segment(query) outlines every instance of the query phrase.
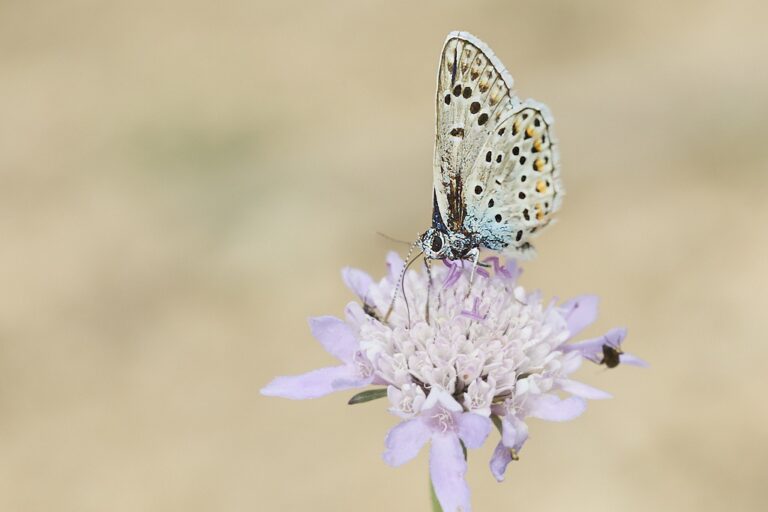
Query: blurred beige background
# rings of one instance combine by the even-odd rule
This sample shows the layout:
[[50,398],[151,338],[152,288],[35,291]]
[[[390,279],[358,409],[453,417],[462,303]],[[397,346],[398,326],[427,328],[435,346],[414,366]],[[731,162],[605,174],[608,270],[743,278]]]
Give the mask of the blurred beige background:
[[531,423],[532,437],[504,484],[496,484],[486,466],[493,443],[470,455],[470,482],[475,510],[764,511],[768,505],[768,411],[765,406],[768,215],[768,39],[764,1],[583,2],[340,2],[7,0],[0,6],[0,511],[121,511],[428,510],[426,453],[400,469],[388,468],[380,458],[385,433],[396,421],[379,402],[349,408],[346,393],[306,403],[264,398],[257,391],[275,375],[297,373],[332,363],[306,329],[306,316],[341,313],[350,295],[339,280],[339,268],[351,264],[381,276],[385,251],[400,247],[374,234],[378,231],[409,240],[429,223],[435,74],[441,44],[450,29],[469,30],[488,42],[515,76],[519,93],[548,103],[556,117],[568,194],[557,224],[538,239],[539,259],[527,264],[523,284],[563,298],[588,291],[602,295],[601,317],[588,336],[623,323],[630,328],[626,348],[652,362],[651,370],[582,368],[581,378],[615,394],[570,424]]

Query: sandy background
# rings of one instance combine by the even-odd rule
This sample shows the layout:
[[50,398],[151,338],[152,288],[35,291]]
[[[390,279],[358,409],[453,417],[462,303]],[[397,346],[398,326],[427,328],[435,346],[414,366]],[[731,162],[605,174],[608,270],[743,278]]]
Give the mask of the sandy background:
[[380,276],[386,251],[398,246],[374,234],[378,231],[409,240],[429,224],[435,69],[444,37],[452,29],[470,30],[490,44],[515,76],[519,93],[548,103],[556,117],[568,194],[558,222],[538,239],[539,258],[526,266],[523,285],[562,297],[591,291],[603,297],[600,319],[588,335],[622,323],[629,327],[628,349],[652,361],[651,370],[582,368],[580,377],[615,394],[615,400],[592,403],[584,417],[565,425],[531,421],[532,437],[504,484],[496,484],[486,466],[492,444],[470,455],[470,482],[475,510],[759,511],[768,508],[768,410],[765,404],[768,217],[768,42],[765,1],[610,2],[259,2],[18,0],[0,4],[0,511],[121,511],[427,510],[427,455],[394,470],[380,460],[385,432],[397,421],[378,403],[349,408],[344,394],[306,403],[264,398],[257,391],[275,375],[301,372],[332,362],[308,333],[306,316],[340,313],[350,296],[339,279],[339,268],[352,264]]

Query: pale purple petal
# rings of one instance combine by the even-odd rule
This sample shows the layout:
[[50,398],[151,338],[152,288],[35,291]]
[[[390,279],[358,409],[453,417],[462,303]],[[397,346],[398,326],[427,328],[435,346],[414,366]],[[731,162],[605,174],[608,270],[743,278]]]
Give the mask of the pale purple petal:
[[383,456],[384,461],[391,466],[398,466],[414,458],[423,446],[431,438],[432,430],[419,418],[405,421],[392,428],[387,435],[385,441],[385,445],[386,449]]
[[641,367],[646,368],[650,366],[648,362],[633,355],[628,353],[624,353],[620,355],[620,362],[623,364]]
[[604,343],[618,350],[620,347],[622,342],[625,338],[627,334],[627,329],[622,327],[623,328],[614,328],[607,332],[604,336],[605,341]]
[[310,327],[313,335],[331,355],[344,362],[352,362],[354,357],[355,352],[359,349],[359,343],[350,327],[344,321],[332,316],[323,316],[309,319]]
[[508,448],[501,442],[499,442],[494,451],[490,463],[490,468],[493,475],[496,479],[499,482],[503,481],[505,472],[508,465],[513,459],[509,448]]
[[555,395],[547,394],[530,397],[526,405],[528,415],[534,417],[544,420],[551,421],[569,421],[581,415],[586,410],[586,401],[580,397],[572,396],[562,400]]
[[345,315],[348,321],[356,325],[360,325],[368,319],[371,318],[365,312],[359,303],[353,301],[349,302],[345,308]]
[[470,492],[464,477],[466,472],[467,464],[458,438],[454,433],[433,434],[430,453],[430,474],[435,493],[444,512],[471,512]]
[[463,408],[448,391],[433,387],[430,391],[428,396],[422,407],[422,410],[427,410],[431,409],[439,404],[446,409],[453,412],[458,412],[463,411]]
[[521,419],[512,414],[508,414],[502,417],[502,439],[496,448],[490,462],[490,468],[497,481],[502,481],[508,464],[513,460],[512,452],[516,453],[520,451],[528,436],[528,427]]
[[387,386],[391,384],[390,382],[384,379],[377,374],[374,374],[371,380],[370,384],[375,385],[385,385]]
[[340,390],[366,386],[370,380],[360,383],[360,379],[352,366],[343,365],[334,367],[321,368],[301,375],[277,377],[261,390],[262,394],[268,396],[277,396],[292,399],[306,399],[317,398]]
[[363,387],[374,384],[374,380],[373,376],[364,377],[357,374],[347,377],[343,377],[333,381],[332,386],[334,390],[351,389]]
[[561,375],[568,375],[576,371],[581,365],[584,359],[582,355],[575,352],[568,352],[570,353],[565,353],[561,361],[562,366],[561,369]]
[[473,413],[458,414],[456,420],[458,427],[458,433],[464,444],[468,448],[472,449],[479,448],[484,442],[490,432],[492,424],[489,418]]
[[374,280],[366,273],[361,270],[349,267],[347,267],[342,270],[342,278],[346,286],[361,299],[364,300],[367,298],[370,287]]
[[508,414],[502,417],[502,442],[507,448],[511,448],[518,452],[521,450],[528,437],[528,427],[525,422],[516,416],[511,414]]
[[594,322],[597,319],[599,298],[594,295],[583,295],[568,301],[561,306],[560,309],[566,321],[570,333],[572,337],[579,333],[586,327]]
[[612,395],[606,392],[583,383],[567,379],[559,380],[560,389],[567,392],[580,397],[590,399],[605,399],[612,398]]
[[390,251],[386,257],[387,266],[389,271],[389,278],[392,283],[397,283],[400,274],[404,266],[404,262],[402,258],[394,251]]
[[560,348],[564,353],[573,352],[577,352],[585,358],[598,364],[602,359],[602,348],[605,343],[605,337],[601,337],[583,341],[581,342],[570,344],[563,344]]

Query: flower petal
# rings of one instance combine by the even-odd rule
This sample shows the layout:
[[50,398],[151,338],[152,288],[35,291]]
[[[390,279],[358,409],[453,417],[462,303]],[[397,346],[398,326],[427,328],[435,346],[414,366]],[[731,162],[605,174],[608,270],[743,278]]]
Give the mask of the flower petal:
[[606,392],[580,382],[567,379],[562,379],[558,381],[562,390],[577,396],[589,399],[605,399],[612,398],[612,395]]
[[309,319],[310,327],[313,335],[331,355],[344,362],[351,362],[356,351],[359,350],[359,343],[350,327],[344,321],[332,316],[322,316]]
[[566,321],[571,337],[575,336],[585,328],[596,320],[598,312],[598,306],[599,298],[594,295],[583,295],[568,301],[561,306],[560,310]]
[[434,490],[444,512],[471,512],[470,493],[465,477],[467,465],[459,439],[455,434],[449,433],[433,435],[430,453],[430,473]]
[[569,421],[581,415],[586,410],[586,401],[580,397],[572,396],[562,400],[555,395],[549,394],[544,394],[529,398],[526,404],[528,415],[537,418],[549,421]]
[[515,415],[512,414],[508,414],[502,417],[502,442],[505,447],[510,448],[518,452],[521,450],[528,437],[528,428],[525,422]]
[[620,355],[620,363],[624,364],[646,368],[650,366],[648,362],[633,355],[629,353],[624,353]]
[[605,340],[605,344],[617,349],[620,349],[621,343],[625,338],[627,334],[627,329],[623,327],[618,328],[614,328],[607,332],[604,336]]
[[597,363],[601,362],[602,356],[602,348],[605,343],[605,337],[599,337],[571,344],[563,344],[560,348],[564,353],[577,352],[584,358]]
[[306,399],[317,398],[340,390],[366,386],[371,379],[361,379],[353,367],[346,365],[333,367],[321,368],[301,375],[277,377],[261,390],[261,394],[268,396],[277,396],[292,399]]
[[369,288],[373,282],[373,279],[366,273],[361,270],[349,267],[345,267],[342,271],[342,278],[346,286],[360,298],[364,301],[368,295]]
[[430,391],[428,396],[422,407],[422,410],[427,410],[432,408],[439,404],[443,406],[446,409],[453,412],[458,412],[463,411],[463,407],[456,401],[450,393],[442,389],[435,387],[433,387]]
[[430,429],[422,420],[418,418],[403,422],[391,429],[388,433],[385,440],[385,445],[386,449],[383,455],[384,462],[392,466],[398,466],[414,458],[418,453],[424,444],[430,439],[432,432]]
[[584,359],[584,358],[580,353],[572,351],[568,352],[564,351],[565,352],[561,360],[562,367],[561,372],[562,375],[568,375],[576,371],[581,365]]
[[405,263],[398,253],[394,251],[389,251],[386,257],[386,261],[389,272],[389,276],[388,277],[392,283],[398,283],[398,279],[401,272]]
[[501,442],[499,442],[495,449],[489,464],[492,473],[498,482],[502,482],[504,480],[504,476],[507,466],[513,459],[509,448],[508,448]]
[[492,424],[489,418],[473,413],[464,413],[457,415],[456,421],[458,425],[458,433],[461,439],[467,448],[473,449],[481,447],[490,432]]
[[345,308],[345,315],[348,321],[353,324],[357,325],[361,325],[369,317],[358,302],[353,301],[349,302]]
[[559,348],[564,352],[578,351],[584,358],[597,363],[601,363],[603,356],[603,346],[607,345],[619,351],[623,341],[627,334],[626,328],[613,328],[602,336],[571,344],[564,344]]

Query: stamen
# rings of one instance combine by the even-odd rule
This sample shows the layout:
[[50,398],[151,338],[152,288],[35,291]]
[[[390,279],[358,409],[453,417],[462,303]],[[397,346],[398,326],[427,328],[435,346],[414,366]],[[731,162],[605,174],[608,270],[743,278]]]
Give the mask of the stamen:
[[475,297],[472,311],[462,310],[460,314],[475,320],[480,321],[485,320],[486,316],[480,314],[479,309],[480,299],[477,297]]
[[439,411],[436,415],[433,415],[432,418],[436,420],[440,428],[443,433],[453,429],[453,419],[450,413],[441,407]]

